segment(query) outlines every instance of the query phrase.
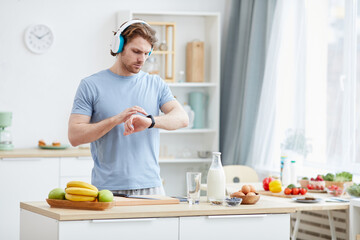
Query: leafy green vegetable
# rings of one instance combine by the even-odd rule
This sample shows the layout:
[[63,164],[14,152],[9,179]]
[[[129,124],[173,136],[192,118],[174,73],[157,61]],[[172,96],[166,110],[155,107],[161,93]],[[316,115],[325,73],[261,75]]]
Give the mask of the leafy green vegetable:
[[327,174],[322,176],[325,181],[334,181],[335,175],[331,173],[327,173]]
[[289,188],[291,189],[297,187],[293,184],[290,184],[286,187]]
[[302,180],[309,180],[309,178],[307,177],[303,177]]
[[352,179],[353,175],[351,173],[347,172],[340,172],[342,173],[337,173],[335,176],[334,181],[343,182],[352,181]]
[[360,197],[360,184],[353,184],[353,185],[348,187],[347,190],[348,193],[352,196],[356,197]]

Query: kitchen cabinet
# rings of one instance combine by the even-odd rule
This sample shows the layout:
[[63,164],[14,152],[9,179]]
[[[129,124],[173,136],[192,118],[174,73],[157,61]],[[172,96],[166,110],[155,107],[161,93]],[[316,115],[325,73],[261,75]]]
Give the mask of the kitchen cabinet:
[[[175,45],[176,53],[174,63],[175,78],[173,82],[169,82],[168,84],[173,94],[182,105],[189,104],[189,95],[193,92],[201,92],[204,96],[205,121],[202,128],[188,128],[172,131],[160,130],[160,163],[165,162],[168,164],[172,162],[177,164],[181,162],[185,165],[192,166],[194,171],[203,171],[204,165],[211,163],[211,158],[199,158],[197,151],[219,151],[219,130],[220,108],[220,14],[215,12],[148,12],[120,11],[117,15],[117,21],[114,27],[116,29],[124,22],[133,18],[138,18],[148,22],[171,22],[176,24]],[[204,82],[187,82],[179,81],[179,74],[186,71],[186,44],[195,40],[204,42]],[[160,33],[158,37],[160,42],[164,40]],[[185,177],[184,167],[181,173]],[[165,182],[173,181],[165,178]],[[179,192],[179,194],[185,194],[185,192]],[[179,178],[178,182],[183,181]]]
[[102,219],[75,221],[59,221],[21,209],[21,229],[20,240],[36,240],[40,239],[55,240],[84,239],[90,240],[107,239],[117,239],[136,240],[140,239],[155,240],[178,240],[178,218],[145,218],[123,219]]
[[249,215],[226,215],[210,216],[188,217],[180,217],[180,231],[179,240],[196,239],[218,240],[224,238],[224,234],[233,239],[256,239],[279,240],[284,239],[288,240],[290,235],[289,220],[290,222],[290,214],[253,214]]
[[[19,240],[19,205],[21,201],[42,201],[47,198],[48,193],[54,188],[59,187],[65,188],[67,182],[71,180],[77,180],[91,182],[91,171],[93,164],[92,158],[87,156],[67,157],[60,157],[62,153],[58,152],[60,156],[56,157],[18,157],[0,158],[0,187],[2,191],[0,202],[0,239],[15,240]],[[16,149],[10,154],[16,154]],[[82,155],[81,150],[77,154]],[[39,155],[48,152],[44,151]],[[25,154],[32,153],[30,151]]]
[[290,236],[290,213],[296,210],[291,204],[277,203],[276,199],[260,202],[256,205],[247,205],[231,208],[224,206],[213,206],[202,199],[199,205],[190,206],[186,203],[150,206],[119,206],[103,211],[80,210],[49,208],[46,202],[37,202],[21,203],[21,240],[48,239],[52,240],[73,239],[105,239],[109,238],[116,239],[176,239],[180,240],[197,239],[265,239],[288,240]]
[[0,239],[12,240],[19,239],[19,206],[21,201],[39,200],[43,201],[47,196],[48,192],[59,185],[59,159],[43,158],[0,158],[0,187],[1,191],[0,204]]
[[60,187],[65,188],[67,183],[67,182],[75,180],[80,181],[91,183],[91,174],[93,166],[93,161],[91,157],[69,157],[65,158],[61,158],[60,161]]

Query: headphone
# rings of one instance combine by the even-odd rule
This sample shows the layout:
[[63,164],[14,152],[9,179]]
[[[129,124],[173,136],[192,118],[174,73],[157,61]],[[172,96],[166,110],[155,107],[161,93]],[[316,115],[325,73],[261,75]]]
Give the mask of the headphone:
[[[150,25],[144,21],[140,20],[131,20],[127,22],[122,26],[120,28],[114,36],[113,39],[111,46],[111,51],[115,54],[122,52],[124,45],[125,40],[121,34],[126,28],[133,24],[137,23],[141,23],[146,25],[150,27]],[[153,49],[152,48],[148,55],[149,57],[151,54]]]

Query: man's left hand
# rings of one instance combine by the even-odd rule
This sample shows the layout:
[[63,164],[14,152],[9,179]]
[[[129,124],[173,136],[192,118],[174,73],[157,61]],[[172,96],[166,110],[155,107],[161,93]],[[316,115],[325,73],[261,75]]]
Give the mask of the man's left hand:
[[142,131],[146,129],[150,126],[152,122],[151,119],[140,115],[132,115],[124,124],[125,132],[124,130],[124,135],[126,136],[131,134],[134,133]]

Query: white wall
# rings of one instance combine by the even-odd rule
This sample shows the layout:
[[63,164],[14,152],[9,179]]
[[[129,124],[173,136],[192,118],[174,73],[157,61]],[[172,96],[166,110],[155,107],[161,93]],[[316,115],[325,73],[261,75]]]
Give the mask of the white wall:
[[[177,11],[220,12],[222,17],[222,26],[230,0],[183,0],[179,1],[151,0],[130,1],[118,0],[66,0],[62,1],[30,0],[0,0],[0,111],[13,111],[13,124],[10,129],[13,134],[13,142],[16,148],[36,147],[38,139],[43,139],[50,142],[57,139],[63,143],[68,143],[67,134],[67,125],[75,92],[81,79],[96,72],[109,67],[113,64],[114,59],[109,53],[109,45],[113,30],[117,30],[116,21],[116,13],[120,10],[145,11]],[[52,28],[55,36],[55,43],[47,53],[40,55],[30,53],[24,45],[23,36],[26,27],[37,23],[46,24]]]

